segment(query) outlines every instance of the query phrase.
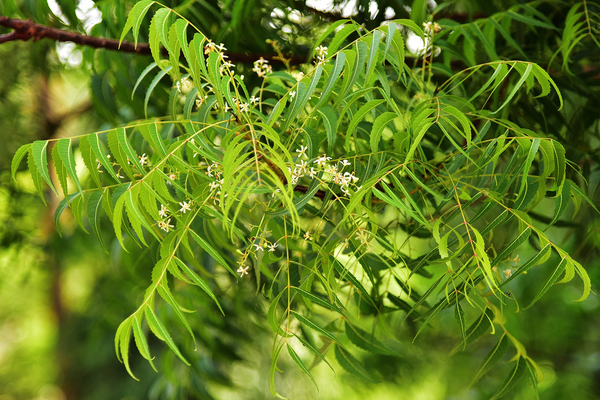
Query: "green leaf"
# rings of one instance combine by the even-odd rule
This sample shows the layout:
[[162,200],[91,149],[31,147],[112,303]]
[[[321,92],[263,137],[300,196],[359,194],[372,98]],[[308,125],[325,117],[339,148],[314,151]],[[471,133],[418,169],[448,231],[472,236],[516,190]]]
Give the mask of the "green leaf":
[[186,328],[188,332],[192,338],[195,347],[197,347],[195,336],[189,323],[183,314],[181,310],[181,306],[177,303],[170,291],[167,280],[165,275],[161,283],[157,286],[157,290],[159,294],[171,307],[174,312]]
[[197,234],[197,233],[190,229],[188,232],[197,243],[220,264],[229,271],[232,275],[237,277],[234,271],[230,268],[228,264],[219,253],[219,252],[215,249],[205,240]]
[[371,131],[370,138],[371,151],[376,154],[379,150],[379,144],[383,131],[389,122],[393,121],[398,115],[392,112],[385,112],[377,117],[373,124],[373,127]]
[[129,361],[129,351],[130,337],[131,333],[132,317],[129,317],[121,323],[117,330],[115,338],[115,344],[117,355],[120,361],[124,364],[127,371],[135,380],[139,380],[132,372],[130,368]]
[[537,294],[529,305],[523,310],[526,310],[534,305],[548,290],[558,279],[562,274],[564,272],[568,262],[568,258],[564,257],[559,263],[550,276],[546,281],[541,289]]
[[527,368],[526,363],[523,357],[518,357],[516,363],[515,367],[512,369],[507,378],[498,391],[494,394],[490,400],[495,400],[501,398],[511,390],[521,378],[525,372]]
[[335,142],[337,137],[337,113],[329,107],[325,107],[317,110],[322,117],[326,131],[328,146],[328,154],[332,154],[335,146]]
[[505,261],[509,255],[524,243],[525,243],[531,234],[532,228],[528,227],[526,229],[519,233],[515,239],[508,245],[503,247],[502,251],[496,256],[491,264],[493,266],[497,264],[502,261]]
[[486,308],[486,309],[469,327],[466,332],[466,340],[464,339],[454,347],[450,354],[451,355],[455,354],[459,349],[463,349],[474,341],[478,338],[489,329],[493,329],[493,325],[490,320],[494,317],[492,310],[490,308]]
[[276,311],[278,303],[280,299],[285,292],[285,289],[280,291],[280,292],[271,303],[268,308],[267,319],[271,328],[273,332],[280,336],[287,337],[291,337],[291,335],[283,331],[280,326],[280,322],[277,320]]
[[140,353],[145,359],[149,361],[153,369],[158,372],[155,366],[154,367],[153,359],[150,354],[149,347],[145,335],[142,330],[141,325],[140,319],[137,314],[132,317],[132,325],[134,336],[134,340],[138,349]]
[[464,342],[466,347],[466,327],[465,314],[460,304],[458,295],[457,297],[456,295],[455,318],[456,320],[463,339],[463,344]]
[[66,198],[62,200],[61,201],[57,207],[54,214],[54,219],[55,225],[60,236],[60,231],[59,222],[60,218],[67,207],[71,204],[73,200],[79,197],[83,196],[83,192],[78,192],[70,195]]
[[119,47],[128,32],[133,28],[133,33],[135,45],[137,47],[138,36],[140,27],[143,19],[145,15],[148,11],[150,7],[156,1],[150,0],[142,0],[137,2],[130,12],[128,16],[127,21],[121,35],[119,43]]
[[[520,79],[515,85],[500,107],[496,110],[491,113],[496,114],[497,113],[510,103],[512,99],[516,94],[525,81],[527,80],[533,68],[533,63],[527,63],[527,66]],[[519,62],[515,62],[515,64],[517,63]]]
[[58,153],[63,162],[64,165],[69,176],[75,183],[80,193],[82,190],[76,171],[76,166],[73,154],[71,148],[72,138],[65,138],[59,140],[56,145],[58,149]]
[[14,182],[15,180],[16,182],[16,173],[21,162],[23,158],[27,155],[29,151],[32,147],[32,144],[25,144],[20,147],[15,154],[12,160],[11,167],[11,176]]
[[210,288],[203,279],[198,276],[195,272],[182,261],[178,258],[175,258],[175,260],[181,269],[192,281],[209,295],[217,305],[221,311],[224,316],[224,312],[219,303],[218,300]]
[[346,280],[352,284],[352,286],[358,290],[363,298],[365,298],[374,308],[378,308],[371,296],[356,277],[339,261],[330,256],[330,258],[334,267],[340,275],[340,279]]
[[562,187],[562,189],[557,197],[555,204],[555,209],[552,221],[548,225],[546,229],[550,228],[553,225],[557,222],[562,215],[566,209],[569,203],[571,195],[571,184],[569,180],[566,180]]
[[58,197],[58,193],[51,180],[48,169],[47,150],[48,142],[39,140],[32,143],[32,156],[38,171],[43,179],[46,183]]
[[324,299],[323,298],[305,290],[294,286],[294,290],[299,294],[306,300],[310,301],[310,302],[318,304],[324,307],[342,314],[342,310],[337,306]]
[[299,322],[314,330],[320,334],[326,337],[332,341],[339,343],[339,340],[329,332],[311,320],[303,316],[292,310],[291,313]]
[[122,185],[120,180],[114,170],[111,162],[105,153],[102,147],[100,142],[100,138],[98,134],[92,134],[88,135],[89,143],[92,150],[96,157],[100,162],[105,169],[113,178],[117,182]]
[[317,389],[318,391],[318,386],[314,378],[308,369],[300,358],[290,345],[287,342],[287,346],[288,352],[293,361],[299,366],[302,371],[308,375]]
[[386,346],[372,335],[357,327],[349,324],[348,321],[345,321],[345,333],[349,340],[354,344],[360,348],[368,352],[386,355],[397,355],[397,353]]
[[170,71],[172,67],[170,66],[160,71],[156,74],[147,90],[144,101],[144,112],[146,119],[147,117],[147,113],[148,103],[151,95],[153,91],[156,87],[162,78]]
[[108,253],[108,251],[104,244],[102,237],[102,231],[100,225],[102,205],[103,195],[102,191],[93,191],[90,195],[87,205],[87,214],[90,225],[93,231],[101,245],[104,250]]
[[164,340],[171,349],[186,365],[191,366],[191,365],[183,356],[173,341],[171,337],[157,317],[151,307],[145,306],[145,312],[146,316],[149,326],[159,339]]
[[329,366],[333,372],[333,368],[324,355],[310,343],[306,340],[300,336],[299,336],[295,334],[293,335],[306,347],[310,350]]
[[498,342],[485,357],[482,362],[477,369],[475,374],[472,379],[469,387],[471,387],[488,371],[497,363],[503,358],[506,353],[508,349],[509,341],[507,334],[503,334]]
[[41,175],[35,163],[33,156],[33,151],[30,149],[27,160],[28,168],[32,179],[40,197],[46,206],[46,200],[44,194],[44,188]]
[[352,374],[360,378],[373,383],[377,383],[377,381],[373,378],[359,361],[351,354],[347,351],[343,349],[340,345],[336,344],[335,347],[335,352],[336,358],[343,369]]
[[69,198],[67,170],[58,152],[58,146],[55,145],[52,149],[52,158],[56,173],[58,177],[65,199]]
[[346,54],[340,51],[337,56],[334,64],[327,81],[321,92],[320,100],[315,107],[315,109],[319,109],[321,105],[325,103],[328,98],[329,94],[338,80],[341,72],[344,67],[346,59]]

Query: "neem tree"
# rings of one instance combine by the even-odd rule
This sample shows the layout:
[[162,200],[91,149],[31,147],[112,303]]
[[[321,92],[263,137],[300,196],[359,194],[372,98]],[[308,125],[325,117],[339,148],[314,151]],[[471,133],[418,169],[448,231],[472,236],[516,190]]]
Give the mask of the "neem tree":
[[[496,41],[524,60],[529,57],[510,34],[515,25],[538,29],[556,29],[552,21],[530,3],[465,24],[425,15],[426,3],[414,5],[411,19],[397,19],[370,30],[350,20],[335,21],[314,42],[312,62],[297,70],[280,54],[286,68],[274,71],[267,59],[255,60],[253,72],[261,78],[258,85],[247,86],[228,57],[225,46],[213,42],[176,11],[149,0],[143,0],[131,9],[120,40],[132,31],[136,44],[144,16],[156,5],[149,32],[149,44],[154,60],[137,80],[154,75],[145,97],[145,105],[163,77],[172,79],[168,116],[136,121],[104,132],[27,144],[19,149],[12,164],[13,176],[24,157],[42,199],[45,185],[64,198],[56,211],[56,221],[69,206],[83,230],[88,225],[104,247],[100,219],[109,217],[121,247],[147,246],[155,258],[150,284],[137,308],[119,325],[115,340],[116,353],[129,372],[131,337],[139,353],[153,364],[147,337],[151,332],[188,364],[170,332],[184,328],[194,337],[176,290],[183,284],[196,285],[222,310],[216,286],[254,284],[269,304],[265,323],[274,331],[269,389],[276,396],[277,359],[285,352],[314,382],[309,362],[296,352],[303,345],[319,362],[334,356],[344,369],[370,382],[378,379],[354,357],[355,347],[382,355],[396,355],[398,346],[391,332],[409,318],[419,323],[415,338],[444,310],[453,309],[460,340],[451,353],[459,352],[484,333],[503,332],[472,378],[474,383],[509,351],[514,353],[512,370],[493,398],[504,396],[522,376],[527,376],[536,392],[542,372],[513,333],[506,329],[504,313],[517,301],[508,284],[536,266],[547,272],[537,294],[523,309],[533,306],[553,284],[568,282],[578,275],[584,287],[580,302],[588,296],[592,287],[585,268],[548,237],[545,230],[557,223],[572,201],[578,209],[582,200],[592,204],[577,182],[568,179],[565,150],[559,139],[547,137],[539,126],[519,124],[513,108],[525,104],[548,120],[564,105],[562,95],[544,65],[499,57]],[[560,47],[556,53],[568,69],[569,55],[583,39],[595,39],[594,15],[585,3],[570,7]],[[405,63],[405,41],[408,36],[420,38],[422,45],[411,65]],[[155,310],[159,302],[167,303],[181,325],[166,323]],[[428,290],[419,292],[411,288],[416,275],[432,280]],[[553,210],[543,224],[534,211],[549,207]],[[532,257],[520,261],[515,250],[528,247]],[[48,159],[53,163],[61,190],[52,182]],[[78,172],[78,153],[86,167],[85,176]],[[202,253],[210,254],[210,262],[200,262]]]

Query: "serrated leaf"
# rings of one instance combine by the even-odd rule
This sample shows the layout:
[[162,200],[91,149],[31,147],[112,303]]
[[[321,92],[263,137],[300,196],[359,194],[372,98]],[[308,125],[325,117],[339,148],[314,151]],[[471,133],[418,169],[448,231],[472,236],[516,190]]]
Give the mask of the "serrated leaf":
[[223,309],[222,309],[218,300],[210,288],[203,279],[198,276],[195,272],[182,261],[178,258],[175,258],[175,260],[183,272],[198,286],[204,291],[213,299],[219,308],[223,315],[225,315]]
[[164,340],[171,349],[186,365],[191,366],[191,365],[183,356],[173,341],[171,337],[155,314],[151,307],[147,306],[146,305],[145,310],[146,317],[150,327],[152,329],[159,339]]
[[220,264],[229,271],[232,275],[237,277],[234,271],[230,268],[228,264],[219,253],[216,249],[215,249],[205,240],[192,230],[187,231],[197,243]]
[[58,197],[58,193],[51,180],[48,169],[47,150],[48,142],[39,140],[32,143],[32,156],[38,171],[43,179],[46,183]]
[[377,383],[377,381],[373,378],[359,361],[351,354],[340,346],[336,344],[335,347],[335,352],[336,358],[343,369],[352,374],[360,378],[373,383]]
[[132,317],[129,317],[121,323],[117,330],[115,338],[115,345],[118,358],[120,353],[119,361],[120,361],[124,364],[127,371],[135,380],[139,380],[132,372],[130,368],[129,361],[129,349],[131,330],[132,321]]
[[11,176],[14,182],[15,180],[16,182],[16,173],[18,168],[21,163],[22,159],[27,155],[32,146],[32,144],[25,144],[20,147],[15,154],[12,160],[11,165]]
[[113,178],[117,182],[122,185],[120,180],[115,172],[109,159],[103,150],[100,142],[100,138],[98,134],[92,134],[88,135],[89,143],[92,150],[96,157],[100,162],[105,169]]
[[306,340],[302,338],[302,337],[295,334],[293,335],[300,341],[302,345],[306,347],[310,350],[329,366],[329,367],[333,372],[333,368],[324,355],[310,343]]
[[386,346],[381,342],[373,337],[374,336],[355,326],[351,325],[346,320],[345,325],[345,333],[349,340],[354,344],[360,348],[368,352],[386,355],[397,355],[397,353]]
[[58,152],[58,147],[55,145],[52,149],[52,159],[54,166],[55,172],[58,177],[63,194],[65,199],[69,199],[68,183],[67,172],[66,168]]
[[310,302],[318,304],[324,307],[340,313],[343,311],[337,306],[324,299],[323,298],[305,290],[294,286],[294,290],[299,294],[305,299],[310,301]]
[[333,150],[335,146],[335,142],[337,137],[337,129],[338,119],[337,112],[329,107],[325,107],[317,110],[322,117],[326,132],[328,147],[328,154],[333,154]]
[[290,345],[287,342],[287,346],[288,352],[293,361],[299,366],[302,371],[308,375],[317,389],[318,391],[318,386],[314,378],[308,369],[300,358]]
[[567,266],[568,260],[565,256],[559,263],[550,276],[546,281],[539,292],[536,295],[530,304],[523,310],[526,310],[534,305],[548,290],[558,279],[562,274]]
[[464,342],[466,347],[466,327],[465,314],[460,304],[458,295],[457,297],[456,295],[455,318],[459,327],[460,332],[463,339],[463,344]]
[[69,176],[75,183],[80,193],[82,190],[76,171],[76,166],[73,154],[71,148],[72,138],[65,138],[59,140],[55,146],[58,148],[58,153],[63,162],[64,165]]
[[339,343],[339,340],[329,332],[311,320],[303,316],[292,310],[291,313],[299,322],[308,327],[314,330],[320,334],[326,337],[332,341]]
[[337,82],[341,72],[344,67],[346,59],[346,55],[342,52],[337,54],[334,64],[327,81],[321,92],[320,100],[315,107],[315,109],[319,109],[322,104],[324,104],[328,97],[336,82]]
[[477,369],[475,374],[472,379],[469,387],[471,387],[488,371],[497,363],[502,359],[508,350],[509,340],[507,335],[503,334],[498,342],[485,357],[482,362]]
[[174,312],[183,324],[192,338],[195,347],[197,347],[195,336],[189,323],[183,314],[181,310],[181,306],[177,302],[171,293],[165,276],[165,277],[157,287],[158,294],[163,298],[163,300],[169,304]]
[[490,328],[493,330],[493,326],[490,321],[494,316],[492,311],[490,308],[486,308],[486,309],[469,327],[466,332],[466,346],[464,340],[457,344],[453,349],[450,354],[451,355],[455,354],[459,349],[464,348],[478,338]]
[[498,399],[502,397],[510,391],[522,377],[526,370],[526,363],[523,357],[518,357],[516,363],[515,367],[511,370],[507,378],[498,391],[494,394],[490,400],[494,400]]
[[145,335],[142,330],[140,321],[137,314],[133,316],[132,323],[132,328],[134,335],[134,340],[139,351],[142,356],[147,360],[148,360],[154,371],[158,372],[155,366],[154,367],[153,359],[150,354],[149,347]]
[[381,138],[383,131],[389,122],[393,121],[397,116],[397,114],[392,112],[385,112],[377,117],[373,124],[370,136],[371,151],[376,154],[379,150],[379,142]]
[[346,280],[352,284],[360,293],[362,297],[366,299],[374,308],[378,308],[371,296],[357,278],[339,261],[331,257],[331,260],[335,269],[337,270],[340,275],[340,278]]
[[119,47],[128,32],[133,28],[133,33],[135,45],[137,47],[138,36],[140,27],[143,19],[145,15],[148,11],[150,7],[156,1],[150,0],[142,0],[137,2],[130,12],[128,16],[127,21],[121,35],[119,42]]
[[571,184],[569,180],[566,180],[564,184],[562,185],[562,189],[556,199],[555,205],[555,209],[552,221],[550,222],[546,228],[547,229],[556,223],[562,215],[566,209],[569,203],[571,196]]
[[102,184],[98,170],[99,166],[97,164],[97,158],[90,145],[89,136],[84,136],[80,138],[79,144],[79,148],[85,165],[97,186],[102,189]]
[[104,244],[102,237],[102,231],[100,226],[102,205],[103,195],[102,191],[93,191],[90,195],[87,205],[87,214],[90,225],[93,231],[101,245],[104,250],[108,253],[108,251]]

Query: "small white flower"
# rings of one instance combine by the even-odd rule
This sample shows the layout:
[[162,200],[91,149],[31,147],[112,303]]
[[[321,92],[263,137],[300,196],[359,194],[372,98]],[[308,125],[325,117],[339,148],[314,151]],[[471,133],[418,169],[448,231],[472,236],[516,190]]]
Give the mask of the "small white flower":
[[352,164],[347,160],[341,160],[340,163],[344,166],[348,166]]
[[350,196],[350,193],[347,187],[346,188],[345,190],[343,186],[342,185],[341,189],[343,193],[347,196]]
[[307,240],[312,240],[312,238],[309,231],[307,231],[304,235],[304,239]]
[[241,103],[240,106],[240,112],[247,112],[248,110],[248,105],[249,107],[248,103]]
[[226,103],[225,102],[224,108],[224,112],[228,112],[229,108],[230,108],[228,104]]
[[297,173],[295,174],[299,175],[302,174],[306,172],[307,164],[304,160],[300,160],[300,164],[296,164],[297,170],[296,168]]
[[179,204],[181,207],[180,212],[185,213],[190,210],[190,206],[187,202],[183,201],[185,202],[179,202]]
[[240,277],[244,277],[243,276],[248,274],[248,272],[249,266],[244,267],[240,266],[236,272],[237,272],[241,274]]
[[356,237],[355,238],[356,240],[360,240],[361,244],[362,244],[366,243],[367,239],[365,231],[362,229],[358,229],[356,233]]
[[178,177],[174,174],[170,174],[169,177],[171,180],[174,180]]
[[279,245],[279,243],[274,243],[268,246],[269,252],[274,252],[275,250]]
[[303,146],[301,145],[299,150],[297,150],[295,151],[300,154],[297,155],[300,157],[307,157],[306,152],[308,148],[308,146]]
[[273,199],[278,191],[279,193],[280,191],[280,189],[276,189],[272,194]]
[[323,157],[319,157],[312,163],[317,163],[318,166],[324,166],[327,161],[331,160],[331,157],[327,157],[326,155],[321,156]]
[[258,250],[263,251],[264,251],[263,246],[262,248],[262,243],[258,243],[260,244],[253,244],[254,247],[255,245],[255,250],[258,251]]
[[260,102],[260,97],[254,97],[254,96],[250,98],[250,103],[252,104]]
[[508,277],[512,276],[513,271],[510,269],[506,269],[502,272],[505,274],[506,278],[510,278]]
[[158,213],[161,218],[166,218],[168,215],[168,209],[162,204],[161,203],[161,208]]
[[173,228],[174,226],[169,224],[171,219],[168,219],[164,221],[159,221],[158,224],[159,227],[166,232],[169,232],[170,228]]
[[312,178],[314,178],[315,174],[317,173],[312,166],[309,173],[309,176]]
[[209,185],[211,190],[214,190],[221,187],[221,184],[217,182],[211,182]]
[[296,91],[291,91],[290,94],[290,99],[293,99],[295,97],[296,93]]

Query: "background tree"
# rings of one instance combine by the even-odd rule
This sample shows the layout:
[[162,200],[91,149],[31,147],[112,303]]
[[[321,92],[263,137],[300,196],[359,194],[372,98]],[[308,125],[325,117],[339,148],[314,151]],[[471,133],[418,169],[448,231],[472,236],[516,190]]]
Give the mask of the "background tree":
[[[33,292],[43,294],[44,282],[52,282],[61,363],[38,363],[39,376],[32,375],[19,386],[9,374],[20,374],[19,368],[6,370],[6,392],[20,398],[57,393],[50,385],[40,393],[37,384],[61,382],[61,391],[69,397],[144,396],[152,382],[151,395],[166,398],[223,396],[223,385],[234,385],[235,396],[255,398],[267,390],[271,340],[266,321],[269,314],[297,321],[293,332],[312,346],[336,347],[326,356],[333,365],[338,359],[343,367],[368,379],[385,381],[377,387],[348,380],[338,388],[347,392],[351,387],[359,394],[366,389],[397,394],[400,385],[443,398],[464,392],[477,365],[495,345],[500,349],[509,343],[500,328],[495,337],[485,335],[445,363],[447,376],[438,375],[440,360],[460,341],[465,322],[480,321],[481,315],[460,296],[465,293],[492,307],[487,313],[527,348],[527,355],[538,362],[547,378],[539,384],[544,398],[563,398],[578,391],[580,398],[593,398],[598,364],[589,348],[595,348],[594,300],[571,306],[572,295],[568,285],[561,296],[558,288],[534,305],[548,311],[515,313],[514,298],[529,305],[549,277],[559,278],[563,270],[585,274],[574,261],[561,262],[565,254],[553,249],[553,258],[502,287],[503,296],[493,285],[505,284],[511,270],[516,277],[532,258],[550,255],[543,237],[570,254],[587,269],[595,260],[595,215],[577,205],[585,196],[585,179],[595,187],[597,115],[592,104],[597,100],[597,7],[592,3],[533,2],[525,5],[503,6],[443,3],[433,11],[424,1],[406,7],[379,3],[379,13],[360,3],[353,19],[370,31],[395,12],[396,18],[411,18],[414,23],[396,24],[396,33],[390,33],[390,24],[371,33],[350,23],[327,37],[327,28],[340,19],[337,13],[322,13],[307,8],[304,4],[167,4],[216,42],[224,42],[227,55],[239,65],[224,75],[245,76],[233,88],[263,87],[259,94],[265,112],[285,96],[290,104],[277,121],[255,114],[247,119],[241,108],[231,114],[195,110],[195,92],[178,105],[178,89],[186,86],[172,68],[172,78],[148,83],[158,67],[146,77],[149,60],[139,55],[85,48],[81,75],[76,68],[65,71],[67,82],[90,80],[93,112],[84,101],[54,114],[50,93],[69,93],[59,82],[55,69],[65,66],[52,58],[53,48],[28,43],[32,50],[29,56],[2,57],[6,92],[11,94],[3,97],[3,122],[20,124],[9,131],[6,148],[13,154],[17,145],[34,139],[54,139],[107,129],[136,119],[171,114],[171,121],[181,121],[161,129],[165,146],[188,138],[184,120],[202,118],[217,124],[226,120],[223,129],[241,132],[234,140],[245,140],[245,128],[264,118],[288,141],[278,152],[295,158],[304,145],[313,162],[324,152],[340,161],[353,157],[355,175],[360,181],[352,188],[348,185],[314,186],[306,177],[291,189],[292,176],[276,161],[262,166],[267,177],[283,176],[282,203],[300,218],[296,224],[288,225],[309,234],[313,247],[304,245],[301,234],[281,245],[273,259],[268,252],[250,271],[257,278],[254,288],[246,279],[242,285],[223,276],[209,284],[227,317],[222,318],[212,300],[190,285],[175,284],[173,292],[184,309],[200,309],[186,318],[197,337],[199,352],[181,327],[174,308],[157,300],[156,313],[191,366],[186,368],[171,351],[149,335],[149,345],[153,355],[160,352],[160,379],[132,352],[132,369],[143,383],[136,385],[112,366],[111,337],[120,321],[138,307],[158,258],[156,246],[136,249],[133,242],[154,228],[138,231],[134,222],[124,240],[129,253],[113,248],[113,269],[80,265],[99,256],[80,250],[91,246],[78,244],[92,237],[73,234],[75,220],[66,220],[63,212],[62,228],[69,242],[54,240],[52,230],[45,225],[31,240],[27,230],[37,226],[31,198],[32,186],[21,172],[15,186],[3,175],[5,220],[20,229],[5,229],[7,267],[18,259],[24,268],[6,270],[6,276],[19,282],[28,271]],[[278,277],[306,284],[305,271],[330,258],[318,248],[327,244],[314,226],[321,220],[329,233],[342,214],[338,204],[349,204],[341,190],[358,190],[360,183],[373,179],[359,195],[368,195],[364,211],[369,224],[346,229],[348,239],[335,232],[332,243],[345,243],[362,262],[360,267],[348,261],[348,250],[335,254],[323,281],[333,286],[302,286],[325,298],[298,291],[295,298]],[[82,32],[84,24],[74,4],[62,4],[62,22],[43,5],[3,3],[3,14],[11,17],[35,17],[37,23]],[[453,293],[466,274],[452,273],[452,280],[445,280],[447,262],[469,268],[459,236],[484,248],[475,247],[477,256],[501,266],[497,276],[490,265],[487,289],[468,280]],[[91,29],[92,35],[119,38],[129,9],[110,1],[97,5],[103,16],[115,16]],[[7,306],[5,330],[11,338],[22,323],[14,317],[24,309],[34,313],[42,302],[36,296],[19,297],[13,285],[5,284],[6,297],[14,299],[14,306]],[[516,363],[503,362],[477,384],[470,395],[489,398],[512,372],[529,374]],[[288,74],[272,74],[264,80],[251,72],[255,58],[277,53]],[[329,60],[322,66],[322,80],[313,79],[319,68],[294,64],[306,60],[317,38],[325,37]],[[316,82],[314,91],[322,97],[330,80],[337,95],[345,90],[350,95],[321,104],[318,96],[306,100],[307,108],[293,106],[303,99],[302,83]],[[310,304],[299,297],[328,306],[342,307],[334,301],[333,293],[350,302],[344,304],[347,321],[312,314]],[[292,378],[295,370],[285,367],[285,379],[276,379],[277,390],[288,396],[297,391],[308,397],[305,378]],[[192,268],[216,272],[213,254],[204,246],[192,249],[196,256],[186,258]],[[26,363],[23,347],[51,348],[52,338],[28,338],[11,346],[17,358]],[[138,134],[130,137],[135,152],[154,150],[153,165],[160,163],[159,143],[152,138],[144,143]],[[279,258],[285,252],[304,254],[298,259],[308,269],[284,269]],[[93,217],[84,224],[98,233],[106,245],[111,228],[105,216],[97,226]],[[210,242],[226,260],[222,264],[233,264],[235,253],[227,244]],[[531,381],[524,380],[507,396],[532,396]],[[397,264],[419,273],[406,282],[402,276],[391,278]],[[286,308],[268,307],[279,294],[297,314],[286,315]],[[76,187],[72,171],[60,169],[54,181],[63,185],[71,174],[71,187]],[[286,138],[294,111],[304,132],[291,130],[293,140]],[[241,250],[262,244],[250,229]],[[311,372],[317,381],[323,382],[327,368],[322,362]],[[401,66],[402,43],[405,41],[414,56]],[[175,189],[192,189],[181,176],[170,182]],[[34,110],[31,118],[14,119],[15,109]],[[424,47],[425,58],[418,48],[418,33],[434,43]],[[395,163],[404,163],[414,155],[415,165],[399,173]],[[238,227],[251,229],[252,215],[244,212],[236,217],[247,222]],[[149,17],[141,23],[139,41],[146,41]],[[1,49],[15,54],[14,48],[22,49],[22,43],[5,43]],[[291,341],[308,367],[310,354]],[[108,143],[113,157],[126,142]],[[222,94],[226,103],[234,108],[231,97],[214,89],[215,100]],[[306,319],[317,321],[321,337],[315,335]],[[354,43],[345,51],[346,62],[333,50]],[[253,379],[242,365],[252,365],[259,376]],[[266,149],[272,148],[274,136],[258,143]],[[535,62],[541,68],[508,61],[518,59]],[[345,68],[340,81],[324,79]],[[559,113],[559,100],[553,81],[566,101]],[[567,168],[560,149],[565,148],[566,158],[578,162]],[[440,30],[432,23],[419,33],[423,21],[437,20]],[[471,226],[459,231],[460,213]],[[511,210],[489,210],[492,203],[508,206]],[[293,364],[293,356],[280,358],[280,366]],[[171,67],[179,60],[179,51],[171,51]],[[125,159],[117,161],[119,175],[126,169]],[[362,72],[350,75],[363,56]],[[70,345],[75,342],[87,343],[83,352]],[[408,240],[398,243],[390,239],[402,233]],[[434,377],[439,383],[433,387],[422,384]],[[92,191],[85,191],[86,215]],[[171,165],[179,176],[186,165]],[[267,228],[276,231],[289,226],[285,223]],[[61,242],[59,251],[50,250],[49,244]],[[190,152],[181,156],[184,163],[194,158]],[[144,219],[153,212],[143,203]],[[444,179],[459,182],[455,191]],[[339,347],[328,340],[328,334],[340,341]],[[378,89],[373,97],[360,89]],[[237,192],[231,188],[224,189],[231,199]],[[483,240],[468,237],[480,230]],[[418,331],[419,337],[415,345],[408,344]],[[449,307],[430,321],[426,317]],[[207,131],[207,141],[220,136]],[[458,234],[450,237],[443,224]],[[74,196],[76,208],[85,204]],[[168,205],[173,216],[177,202]],[[177,201],[186,197],[170,192]],[[474,271],[473,279],[486,280]],[[589,269],[592,283],[597,272]],[[184,51],[183,65],[190,65]]]

